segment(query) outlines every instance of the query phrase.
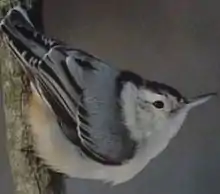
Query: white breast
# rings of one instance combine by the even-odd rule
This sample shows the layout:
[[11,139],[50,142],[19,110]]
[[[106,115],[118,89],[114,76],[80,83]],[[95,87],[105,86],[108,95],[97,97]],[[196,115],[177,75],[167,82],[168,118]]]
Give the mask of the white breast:
[[167,145],[169,141],[168,134],[161,131],[156,132],[158,133],[152,133],[148,141],[143,141],[136,154],[134,158],[123,165],[119,166],[106,166],[93,161],[90,159],[80,154],[80,150],[69,141],[65,137],[62,133],[60,129],[52,112],[48,108],[47,106],[35,92],[32,98],[30,103],[29,112],[29,120],[31,125],[31,129],[34,135],[36,145],[36,149],[40,157],[44,159],[47,164],[57,171],[64,173],[72,177],[87,179],[93,179],[102,180],[106,182],[112,182],[112,184],[118,184],[126,181],[132,178],[146,166],[149,161],[160,153]]

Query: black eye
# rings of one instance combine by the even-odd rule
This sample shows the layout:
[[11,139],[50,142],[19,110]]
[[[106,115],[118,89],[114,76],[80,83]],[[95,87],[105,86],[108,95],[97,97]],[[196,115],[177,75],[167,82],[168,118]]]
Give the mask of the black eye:
[[161,101],[157,101],[153,102],[153,104],[156,108],[160,109],[164,107],[164,103]]

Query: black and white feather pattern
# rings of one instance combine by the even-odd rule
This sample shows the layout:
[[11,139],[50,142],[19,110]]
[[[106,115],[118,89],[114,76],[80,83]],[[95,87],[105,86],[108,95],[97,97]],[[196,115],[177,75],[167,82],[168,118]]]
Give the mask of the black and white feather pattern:
[[117,77],[121,75],[118,70],[111,67],[95,57],[80,50],[74,49],[59,41],[47,37],[37,31],[29,19],[26,11],[20,7],[16,7],[10,11],[7,15],[1,22],[1,29],[7,44],[20,61],[24,70],[39,93],[55,114],[60,127],[67,139],[80,148],[84,154],[100,163],[110,165],[120,165],[133,157],[136,146],[135,142],[130,138],[130,134],[124,124],[120,109],[120,102],[117,97],[118,89]]

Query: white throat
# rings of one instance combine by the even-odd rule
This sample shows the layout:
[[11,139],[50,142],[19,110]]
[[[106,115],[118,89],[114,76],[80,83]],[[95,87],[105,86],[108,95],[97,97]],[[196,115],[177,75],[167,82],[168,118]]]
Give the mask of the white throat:
[[[130,130],[132,138],[133,138],[138,141],[144,140],[149,136],[150,136],[154,129],[160,128],[160,126],[164,126],[165,121],[162,117],[157,119],[158,118],[154,118],[154,114],[153,113],[142,110],[138,104],[138,93],[139,91],[137,87],[133,84],[129,82],[124,85],[121,95],[121,99],[122,107],[123,112],[122,112],[125,124],[128,128],[128,130]],[[157,120],[155,123],[155,119]]]
[[145,111],[140,109],[138,105],[138,92],[139,92],[137,87],[131,83],[124,84],[123,90],[121,94],[122,104],[125,124],[131,132],[132,139],[133,138],[140,143],[147,141],[148,151],[148,155],[151,158],[155,157],[158,154],[164,149],[165,149],[172,137],[174,137],[180,129],[187,115],[188,110],[182,110],[173,117],[169,119],[164,115],[156,115],[150,112]]

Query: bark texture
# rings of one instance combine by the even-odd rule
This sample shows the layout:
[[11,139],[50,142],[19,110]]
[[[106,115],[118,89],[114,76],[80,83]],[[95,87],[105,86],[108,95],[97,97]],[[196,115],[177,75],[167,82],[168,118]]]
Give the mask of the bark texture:
[[[7,146],[12,174],[16,190],[15,194],[61,194],[65,193],[64,183],[64,179],[62,175],[52,171],[44,165],[41,159],[37,157],[34,150],[33,137],[29,130],[31,126],[28,125],[25,112],[30,94],[29,82],[23,73],[19,64],[6,47],[3,42],[2,36],[0,39],[0,67],[1,71],[0,74],[3,97],[4,108],[7,136]],[[19,3],[19,1],[1,0],[0,1],[1,18],[9,8],[15,4]],[[27,6],[31,6],[38,0],[29,0],[27,1],[23,1]],[[34,19],[37,19],[36,15],[33,15]],[[38,22],[39,27],[41,22]]]

